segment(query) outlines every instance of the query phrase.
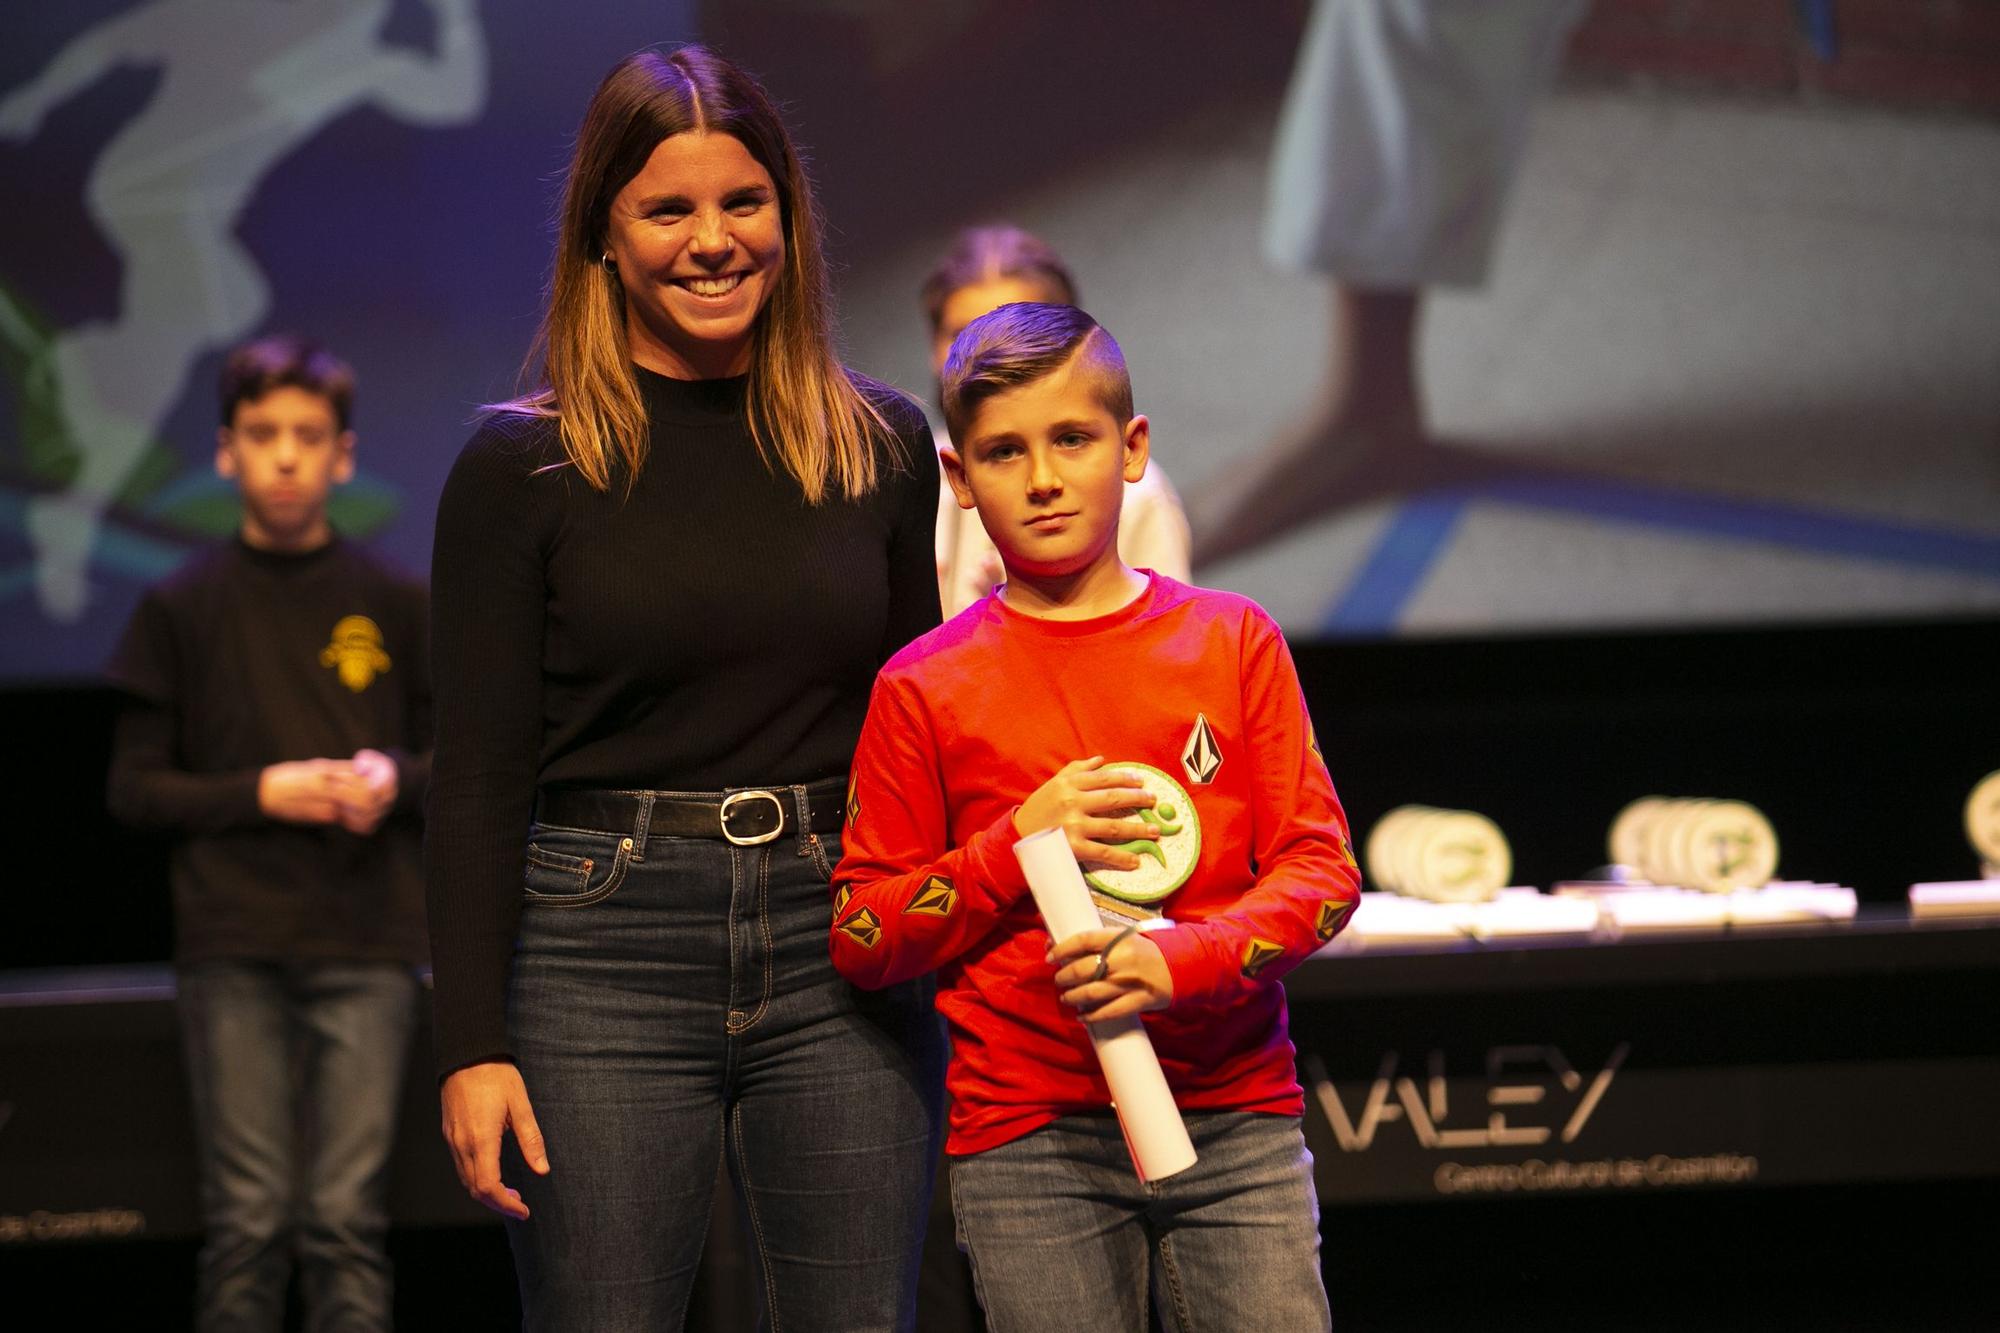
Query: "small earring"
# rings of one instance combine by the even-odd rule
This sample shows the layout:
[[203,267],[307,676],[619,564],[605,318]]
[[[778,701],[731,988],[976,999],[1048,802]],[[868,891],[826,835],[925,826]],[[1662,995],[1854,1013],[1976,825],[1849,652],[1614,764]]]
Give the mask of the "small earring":
[[617,272],[617,263],[608,250],[607,250],[602,253],[600,260],[601,267],[608,272]]

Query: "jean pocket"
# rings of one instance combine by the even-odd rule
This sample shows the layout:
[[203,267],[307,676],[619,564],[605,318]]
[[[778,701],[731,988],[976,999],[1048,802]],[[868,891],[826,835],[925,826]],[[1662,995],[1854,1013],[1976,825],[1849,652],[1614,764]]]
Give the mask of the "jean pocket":
[[807,858],[821,881],[830,884],[834,874],[834,868],[842,855],[837,833],[823,836],[809,832],[804,839],[804,848]]
[[586,907],[609,898],[620,887],[628,870],[635,844],[631,836],[618,839],[615,851],[608,866],[601,858],[558,851],[537,841],[527,845],[524,903],[546,907]]

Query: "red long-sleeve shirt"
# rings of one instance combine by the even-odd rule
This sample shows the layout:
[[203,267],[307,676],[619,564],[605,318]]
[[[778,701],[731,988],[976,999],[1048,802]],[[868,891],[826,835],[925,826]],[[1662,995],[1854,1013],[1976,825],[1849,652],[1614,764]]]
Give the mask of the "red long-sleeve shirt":
[[[1251,600],[1154,576],[1146,593],[1104,618],[1066,622],[1025,616],[988,597],[890,659],[877,681],[856,757],[830,942],[836,967],[860,986],[879,987],[936,969],[953,1041],[949,1151],[959,1155],[995,1147],[1071,1112],[1105,1108],[1110,1100],[1083,1023],[1057,997],[1045,931],[1012,852],[1014,810],[1065,763],[1098,754],[1167,771],[1188,790],[1200,821],[1201,848],[1191,876],[1161,907],[1177,925],[1152,934],[1173,975],[1173,1005],[1144,1020],[1181,1107],[1302,1113],[1279,978],[1344,926],[1360,890],[1345,818],[1317,747],[1290,655],[1278,627]],[[1199,719],[1207,724],[1210,754],[1182,762]]]

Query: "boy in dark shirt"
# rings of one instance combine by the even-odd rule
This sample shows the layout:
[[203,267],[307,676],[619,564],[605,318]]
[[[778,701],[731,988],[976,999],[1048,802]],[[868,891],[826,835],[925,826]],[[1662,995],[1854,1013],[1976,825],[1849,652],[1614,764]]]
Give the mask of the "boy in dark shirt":
[[[1290,654],[1276,625],[1251,601],[1125,566],[1115,545],[1122,497],[1147,466],[1148,420],[1134,413],[1123,357],[1107,332],[1073,306],[1012,303],[971,322],[954,343],[942,380],[953,447],[942,455],[953,491],[986,525],[1006,566],[1007,583],[891,658],[879,676],[856,755],[830,941],[836,968],[860,986],[883,986],[937,969],[939,1009],[951,1026],[951,1192],[979,1297],[993,1329],[1144,1329],[1149,1288],[1167,1327],[1304,1331],[1329,1324],[1318,1260],[1317,1214],[1280,976],[1333,937],[1359,899],[1344,815],[1314,738]],[[1143,1183],[1136,1177],[1086,1025],[1141,1014],[1200,1159],[1179,1173]],[[1060,827],[1115,924],[1051,941],[1011,849],[1020,837]]]
[[384,1201],[386,1170],[424,956],[418,815],[429,771],[430,709],[424,593],[333,533],[326,512],[332,488],[353,475],[352,371],[304,339],[275,336],[235,349],[223,369],[217,471],[238,484],[244,513],[237,538],[199,556],[143,597],[109,670],[127,696],[117,729],[108,793],[112,813],[131,824],[172,832],[178,1004],[198,1138],[205,1239],[199,1262],[199,1326],[278,1329],[295,1251],[312,1327],[388,1328],[391,1309]]

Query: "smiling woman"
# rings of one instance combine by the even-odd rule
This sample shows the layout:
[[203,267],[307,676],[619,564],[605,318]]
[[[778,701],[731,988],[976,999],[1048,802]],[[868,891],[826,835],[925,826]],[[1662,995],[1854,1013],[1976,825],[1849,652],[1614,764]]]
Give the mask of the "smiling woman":
[[626,301],[626,335],[632,359],[641,366],[681,380],[743,374],[749,369],[752,331],[782,269],[786,250],[777,189],[770,175],[740,141],[726,134],[697,130],[665,138],[612,202],[603,263],[617,273]]
[[[849,374],[833,355],[831,304],[814,193],[783,123],[755,80],[701,47],[687,46],[666,54],[642,51],[617,65],[601,84],[586,114],[564,194],[549,308],[527,370],[545,373],[546,386],[502,408],[555,421],[568,458],[592,488],[606,489],[616,460],[636,474],[646,454],[649,429],[632,364],[681,380],[745,376],[748,430],[758,452],[779,462],[815,504],[831,485],[852,501],[875,489],[884,438],[896,434],[881,404],[890,391]],[[759,270],[740,306],[709,282],[702,298],[692,282]],[[746,223],[755,215],[777,224],[775,238],[754,227],[718,227],[721,215]],[[659,353],[669,347],[698,358],[678,371]],[[703,300],[722,300],[746,325],[727,317]],[[752,207],[759,190],[775,192],[774,200]],[[636,242],[652,232],[659,248]]]
[[606,76],[585,116],[567,183],[549,307],[532,364],[544,387],[495,409],[456,462],[439,505],[433,568],[439,739],[427,854],[444,1132],[471,1194],[508,1218],[529,1328],[606,1330],[680,1327],[707,1224],[711,1189],[724,1153],[752,1229],[774,1327],[909,1328],[936,1141],[942,1053],[927,980],[865,998],[833,971],[826,946],[850,761],[877,668],[940,617],[931,545],[938,484],[926,423],[916,404],[837,363],[813,193],[782,122],[751,78],[700,47],[631,56]]

